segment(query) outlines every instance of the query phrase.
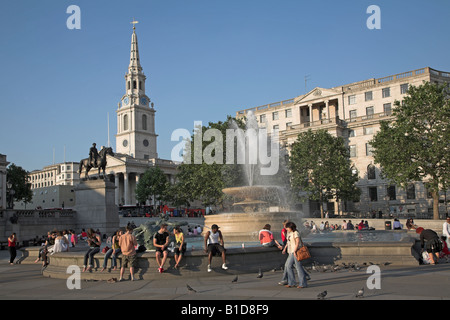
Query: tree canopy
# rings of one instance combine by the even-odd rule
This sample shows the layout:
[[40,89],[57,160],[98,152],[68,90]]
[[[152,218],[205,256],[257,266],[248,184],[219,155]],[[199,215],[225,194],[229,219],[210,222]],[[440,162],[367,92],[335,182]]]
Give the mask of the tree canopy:
[[25,203],[30,203],[33,197],[31,189],[31,185],[28,181],[28,172],[21,167],[16,165],[12,163],[8,166],[7,171],[7,179],[8,183],[11,183],[12,187],[10,188],[14,190],[14,201],[22,201]]
[[433,84],[426,82],[419,86],[410,86],[402,103],[395,100],[393,112],[394,121],[382,121],[380,129],[370,142],[373,148],[374,161],[381,166],[383,176],[404,187],[410,182],[419,181],[426,183],[427,189],[433,194],[433,219],[439,219],[438,205],[439,199],[439,190],[447,190],[449,186],[450,172],[450,104],[446,85]]
[[325,130],[311,131],[311,129],[306,132],[300,133],[292,148],[289,159],[289,163],[291,171],[291,180],[293,192],[306,194],[307,199],[319,201],[321,213],[321,217],[323,217],[323,202],[335,197],[338,200],[354,200],[359,199],[360,190],[355,186],[358,179],[358,175],[350,160],[349,154],[349,150],[346,146],[342,137],[334,137]]
[[156,166],[148,169],[146,171],[140,179],[136,187],[136,200],[140,202],[140,203],[144,203],[152,197],[155,202],[162,199],[166,196],[166,192],[169,187],[169,181],[164,173],[161,168]]

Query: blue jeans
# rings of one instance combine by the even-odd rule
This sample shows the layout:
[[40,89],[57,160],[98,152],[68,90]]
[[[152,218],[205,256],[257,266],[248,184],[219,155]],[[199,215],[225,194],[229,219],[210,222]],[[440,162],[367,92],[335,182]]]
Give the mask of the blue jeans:
[[290,253],[286,261],[285,266],[285,270],[287,274],[287,277],[288,285],[293,286],[296,284],[294,272],[292,268],[295,264],[295,268],[296,268],[299,281],[299,286],[304,287],[308,286],[307,285],[306,274],[302,266],[300,261],[298,261],[293,253]]
[[89,260],[89,266],[93,267],[94,263],[93,258],[94,260],[94,255],[98,253],[100,250],[100,248],[98,247],[92,247],[94,248],[90,248],[86,253],[84,257],[84,266],[87,266],[88,258]]
[[[109,249],[105,255],[103,264],[103,268],[107,269],[106,268],[107,266],[107,262],[110,257],[112,257],[111,267],[113,268],[117,266],[117,256],[121,253],[121,249],[120,248],[116,249],[111,249],[113,248]],[[114,256],[113,254],[114,251]]]

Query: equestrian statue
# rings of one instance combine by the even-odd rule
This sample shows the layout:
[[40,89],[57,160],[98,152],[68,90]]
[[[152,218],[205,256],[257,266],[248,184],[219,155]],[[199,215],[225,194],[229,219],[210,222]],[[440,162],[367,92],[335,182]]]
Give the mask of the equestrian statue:
[[93,168],[98,168],[98,174],[100,177],[100,171],[102,170],[104,179],[106,177],[105,172],[107,161],[106,159],[107,155],[115,156],[113,151],[111,147],[102,148],[98,153],[97,151],[95,142],[91,147],[89,153],[89,158],[80,161],[79,170],[80,178],[82,173],[83,167],[85,168],[85,179],[89,179],[88,172]]

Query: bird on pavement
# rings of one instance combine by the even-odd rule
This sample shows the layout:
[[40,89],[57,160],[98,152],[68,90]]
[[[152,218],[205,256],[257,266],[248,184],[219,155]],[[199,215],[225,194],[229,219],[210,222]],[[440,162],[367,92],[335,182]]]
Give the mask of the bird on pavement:
[[362,288],[356,293],[355,297],[359,298],[363,298],[364,292],[364,287]]
[[257,278],[262,278],[263,276],[263,274],[261,269],[259,269],[259,274],[258,272]]
[[238,279],[238,275],[236,275],[236,276],[232,281],[232,283],[237,283]]
[[327,291],[326,290],[322,292],[317,295],[317,299],[324,299],[327,294]]
[[198,292],[196,290],[191,287],[187,284],[186,284],[188,291],[195,293]]

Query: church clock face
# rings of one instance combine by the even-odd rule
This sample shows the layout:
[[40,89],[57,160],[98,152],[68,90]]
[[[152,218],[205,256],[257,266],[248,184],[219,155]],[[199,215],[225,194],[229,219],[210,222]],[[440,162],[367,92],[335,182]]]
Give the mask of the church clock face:
[[123,99],[123,103],[126,105],[128,105],[129,101],[129,99],[130,98],[126,97]]
[[144,141],[143,139],[143,145],[146,147],[150,146],[149,145],[149,141],[145,139]]
[[128,142],[126,139],[122,141],[124,142],[122,143],[124,147],[127,147],[128,143]]
[[143,105],[147,105],[147,99],[144,97],[140,99],[141,104]]

